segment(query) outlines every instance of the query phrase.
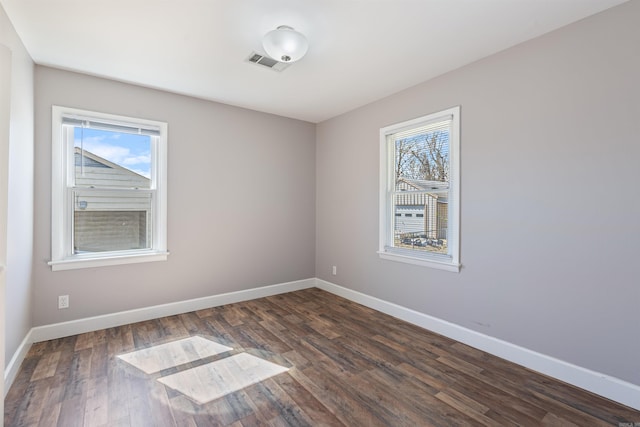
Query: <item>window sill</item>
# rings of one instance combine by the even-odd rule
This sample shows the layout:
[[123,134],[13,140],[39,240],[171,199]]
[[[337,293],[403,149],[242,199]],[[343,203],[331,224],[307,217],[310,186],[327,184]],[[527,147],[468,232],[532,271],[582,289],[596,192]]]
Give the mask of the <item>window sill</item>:
[[456,264],[449,262],[429,259],[402,254],[394,253],[386,251],[378,251],[380,258],[391,261],[400,262],[443,270],[458,273],[460,270],[460,264]]
[[137,263],[161,261],[166,261],[170,252],[146,252],[142,253],[119,255],[113,255],[98,257],[76,257],[47,262],[51,267],[52,271],[56,271],[76,269],[119,265]]

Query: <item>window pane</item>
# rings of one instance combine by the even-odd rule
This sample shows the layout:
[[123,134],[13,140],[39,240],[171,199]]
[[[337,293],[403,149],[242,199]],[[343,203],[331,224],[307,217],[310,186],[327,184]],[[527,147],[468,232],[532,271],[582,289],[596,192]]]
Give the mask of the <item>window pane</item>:
[[395,159],[396,184],[401,191],[413,191],[417,190],[424,191],[434,188],[448,188],[450,167],[449,152],[449,131],[442,129],[431,132],[395,140]]
[[141,135],[88,128],[74,127],[75,185],[81,187],[130,188],[151,188],[150,172],[151,166],[151,137],[147,135]]
[[151,194],[133,191],[125,192],[83,191],[74,193],[74,225],[73,229],[74,253],[114,251],[143,249],[152,248],[151,235]]
[[412,249],[444,254],[448,254],[447,239],[447,229],[448,207],[446,193],[396,193],[394,197],[394,247]]
[[394,246],[404,248],[444,254],[448,253],[447,242],[448,193],[450,164],[449,159],[449,128],[443,124],[438,129],[405,137],[395,138],[394,166],[395,170],[394,223]]

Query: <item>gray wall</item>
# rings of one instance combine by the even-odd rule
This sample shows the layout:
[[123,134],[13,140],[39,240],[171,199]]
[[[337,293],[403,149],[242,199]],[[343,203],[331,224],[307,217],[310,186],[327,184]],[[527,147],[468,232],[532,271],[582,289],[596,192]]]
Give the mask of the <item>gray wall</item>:
[[8,194],[6,199],[0,195],[0,203],[3,209],[7,209],[7,235],[0,238],[0,242],[7,238],[6,263],[5,311],[1,314],[4,318],[6,328],[4,353],[6,366],[31,327],[33,242],[34,178],[34,155],[33,122],[34,109],[33,82],[34,64],[1,6],[0,8],[0,44],[7,46],[11,52],[10,101],[8,164]]
[[[36,109],[36,172],[35,263],[34,326],[133,309],[314,277],[315,203],[315,128],[313,124],[41,66],[37,66],[35,77]],[[167,261],[88,269],[52,272],[46,263],[50,258],[51,108],[53,104],[64,106],[168,122],[168,248],[171,253]],[[70,294],[70,310],[57,310],[57,295]]]
[[[36,67],[36,103],[35,198],[33,192],[33,64],[0,7],[0,41],[13,51],[9,194],[1,203],[8,206],[9,235],[5,322],[7,361],[30,327],[316,276],[576,364],[640,384],[636,361],[640,346],[636,330],[639,293],[636,258],[640,251],[640,202],[638,196],[640,146],[639,89],[640,2],[633,1],[316,126],[306,123],[45,67]],[[54,272],[46,264],[50,257],[50,137],[52,104],[169,121],[169,260],[165,262]],[[380,260],[377,255],[378,128],[455,105],[462,105],[462,271],[457,274]],[[70,294],[71,309],[56,310],[56,296]],[[338,265],[338,276],[330,275],[332,265]]]
[[[317,125],[316,276],[321,278],[584,367],[640,384],[638,318],[640,295],[638,259],[640,252],[640,142],[640,2],[632,1],[323,123]],[[457,105],[461,105],[461,204],[461,272],[457,274],[379,259],[376,253],[378,238],[378,172],[379,128]],[[331,276],[331,265],[338,265],[338,276]]]

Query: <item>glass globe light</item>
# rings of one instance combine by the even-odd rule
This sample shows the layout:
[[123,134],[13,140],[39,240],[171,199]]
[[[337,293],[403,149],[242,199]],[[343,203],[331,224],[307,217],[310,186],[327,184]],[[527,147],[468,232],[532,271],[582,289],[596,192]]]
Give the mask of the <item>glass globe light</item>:
[[263,39],[263,46],[267,54],[273,59],[285,63],[298,61],[305,55],[308,49],[308,41],[304,35],[296,31],[291,27],[283,25],[271,31],[266,34]]

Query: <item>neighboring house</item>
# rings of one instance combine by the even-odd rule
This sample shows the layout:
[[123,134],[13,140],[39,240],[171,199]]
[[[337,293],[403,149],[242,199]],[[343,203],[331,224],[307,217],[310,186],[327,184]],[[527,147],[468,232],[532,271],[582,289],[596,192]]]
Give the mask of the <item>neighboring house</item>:
[[74,193],[74,252],[95,252],[128,249],[148,248],[150,243],[146,237],[151,235],[150,224],[151,206],[149,193],[145,191],[134,191],[138,189],[150,189],[150,179],[109,161],[88,151],[75,147],[75,185],[77,189]]
[[447,239],[448,200],[446,196],[447,182],[400,178],[396,179],[396,191],[407,192],[406,194],[396,194],[395,229],[396,235],[410,233],[432,239]]

